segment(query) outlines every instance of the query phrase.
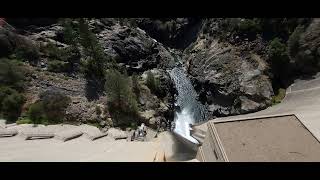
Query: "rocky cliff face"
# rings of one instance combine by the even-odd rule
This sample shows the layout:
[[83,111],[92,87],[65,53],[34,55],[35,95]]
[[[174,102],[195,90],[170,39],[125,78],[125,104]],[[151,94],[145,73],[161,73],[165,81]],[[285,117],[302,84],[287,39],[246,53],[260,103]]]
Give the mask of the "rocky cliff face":
[[313,19],[309,26],[301,26],[296,30],[295,34],[295,38],[291,38],[291,46],[290,56],[291,62],[295,66],[296,70],[305,74],[310,74],[318,72],[320,69],[319,63],[320,59],[320,19],[318,18],[314,18],[316,19]]
[[[254,112],[268,107],[271,103],[271,98],[274,94],[271,83],[270,65],[267,60],[267,42],[259,35],[247,33],[238,34],[232,27],[236,24],[242,22],[241,18],[229,19],[219,19],[179,18],[157,19],[147,18],[129,19],[130,23],[124,20],[112,18],[89,19],[89,28],[94,32],[102,46],[106,55],[115,59],[117,64],[127,70],[129,77],[134,73],[138,75],[139,82],[142,94],[138,103],[141,116],[147,124],[154,126],[172,120],[174,99],[173,97],[175,93],[174,86],[166,70],[175,67],[177,63],[174,56],[179,56],[187,70],[187,73],[199,95],[198,100],[207,105],[211,116],[223,116]],[[95,111],[96,106],[107,106],[103,103],[106,96],[101,96],[98,100],[90,101],[85,97],[85,80],[79,71],[72,74],[47,72],[47,62],[46,57],[42,55],[39,62],[30,67],[34,72],[27,91],[30,103],[41,92],[51,88],[57,88],[64,92],[71,97],[72,103],[67,112],[69,121],[75,120],[80,122],[89,121],[96,121],[98,118]],[[61,49],[68,47],[62,37],[63,26],[57,24],[57,20],[23,20],[10,20],[19,30],[26,30],[23,37],[34,44],[45,44],[51,42]],[[300,44],[298,48],[301,52],[313,55],[314,59],[319,57],[318,38],[319,21],[315,20],[308,28],[303,29],[303,34],[298,36]],[[14,51],[15,45],[13,37],[21,37],[11,32],[0,31],[0,55],[5,56]],[[161,92],[154,95],[146,85],[146,71],[151,71],[160,81]],[[106,118],[110,118],[106,111]]]
[[[171,54],[163,45],[152,38],[143,30],[139,28],[121,25],[114,19],[93,19],[88,22],[91,29],[96,35],[103,48],[106,55],[115,59],[117,64],[125,68],[130,77],[135,72],[138,76],[138,82],[141,88],[141,95],[138,102],[141,119],[148,125],[155,128],[160,124],[167,123],[172,119],[173,113],[173,97],[174,91],[172,82],[166,70],[175,66],[175,62]],[[93,101],[86,98],[86,81],[81,72],[65,73],[60,73],[48,72],[47,68],[49,61],[45,55],[40,51],[40,61],[28,67],[32,75],[28,79],[28,86],[26,92],[27,102],[25,106],[26,107],[37,100],[40,93],[50,89],[58,90],[71,98],[72,102],[67,109],[66,116],[67,121],[80,123],[87,122],[98,123],[106,125],[111,125],[109,112],[105,112],[103,117],[99,117],[96,112],[97,105],[103,109],[107,109],[106,98],[109,98],[104,95]],[[0,36],[2,39],[0,45],[6,47],[3,51],[1,55],[6,56],[14,51],[14,46],[16,42],[11,43],[15,38],[20,36],[31,44],[35,44],[39,48],[49,43],[56,45],[59,49],[63,49],[69,46],[61,38],[63,27],[58,24],[50,24],[46,26],[37,24],[36,26],[28,27],[28,32],[23,35],[18,35],[12,32],[3,31]],[[160,91],[155,96],[146,85],[146,75],[147,71],[151,71],[159,81]],[[23,28],[17,31],[24,30]]]
[[139,28],[124,26],[117,23],[113,25],[105,28],[97,34],[100,41],[104,48],[105,53],[109,56],[113,57],[117,59],[117,63],[123,64],[127,69],[129,73],[134,72],[143,72],[149,69],[155,68],[159,68],[163,69],[174,66],[174,60],[169,52],[159,43],[154,39],[149,36],[146,32]]
[[[274,94],[268,72],[269,68],[265,56],[267,47],[260,37],[250,40],[246,37],[241,37],[234,35],[232,30],[228,31],[230,27],[224,27],[225,19],[193,19],[184,18],[172,20],[160,20],[140,19],[138,22],[138,26],[146,30],[159,34],[153,36],[158,40],[169,46],[180,49],[180,53],[174,54],[181,56],[190,78],[195,88],[199,94],[199,100],[204,104],[208,105],[209,114],[212,116],[223,116],[253,112],[263,109],[270,105],[271,101],[271,96]],[[184,37],[184,35],[189,37],[183,43],[178,39]],[[182,46],[178,46],[178,41],[182,43]],[[167,41],[177,45],[172,46]],[[167,27],[172,25],[172,29]],[[193,28],[189,28],[192,24]]]
[[215,39],[208,40],[199,38],[184,54],[191,80],[192,79],[196,89],[199,93],[199,100],[208,104],[211,115],[216,116],[222,116],[253,112],[265,108],[269,105],[273,92],[270,80],[266,75],[267,65],[263,59],[257,54],[248,52],[246,53],[241,52],[238,48],[226,43],[222,43]]

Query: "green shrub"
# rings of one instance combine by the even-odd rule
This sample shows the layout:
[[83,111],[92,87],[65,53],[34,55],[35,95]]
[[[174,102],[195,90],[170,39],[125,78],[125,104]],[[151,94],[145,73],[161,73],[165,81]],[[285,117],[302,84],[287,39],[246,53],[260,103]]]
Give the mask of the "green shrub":
[[272,97],[272,105],[275,105],[281,102],[284,98],[286,94],[286,90],[281,88],[279,89],[278,90],[278,91],[276,95]]
[[271,59],[281,59],[285,57],[287,57],[286,45],[284,43],[283,44],[279,38],[274,38],[270,43],[268,49],[268,54]]
[[23,90],[24,82],[24,77],[26,72],[23,68],[18,65],[17,61],[13,60],[4,59],[0,59],[0,85],[5,86],[7,86],[20,91]]
[[61,56],[61,52],[60,50],[54,43],[50,42],[46,44],[42,49],[43,53],[51,59],[59,59]]
[[92,80],[100,81],[101,82],[105,80],[105,69],[103,65],[99,61],[92,58],[88,58],[87,61],[82,64],[83,71],[86,77]]
[[46,118],[51,123],[57,123],[62,122],[65,116],[65,111],[66,109],[69,105],[71,101],[71,99],[67,96],[58,91],[50,90],[49,90],[40,94],[40,101],[42,102],[42,106],[44,114]]
[[0,59],[0,114],[5,118],[10,121],[16,121],[19,116],[20,116],[23,104],[24,104],[25,100],[24,96],[20,93],[18,92],[22,92],[24,88],[24,75],[25,73],[23,68],[19,67],[17,62],[13,60],[4,59]]
[[53,61],[49,61],[48,64],[48,71],[55,72],[66,72],[70,71],[70,64],[67,62],[56,60],[51,60]]
[[2,114],[2,116],[10,121],[16,121],[18,117],[19,117],[21,113],[22,107],[25,101],[25,99],[23,95],[19,93],[15,90],[9,87],[5,86],[1,86],[0,89],[0,114]]
[[23,39],[17,43],[17,46],[15,50],[16,57],[21,60],[26,61],[27,61],[33,64],[37,64],[40,58],[40,55],[39,50],[36,45],[35,45],[30,41],[28,41]]
[[67,61],[68,57],[70,56],[68,48],[71,48],[69,47],[62,49],[58,48],[54,43],[50,42],[49,43],[45,45],[42,49],[42,51],[49,59],[50,60],[56,60]]
[[154,76],[152,72],[150,71],[148,71],[147,76],[147,78],[146,83],[148,87],[151,91],[152,93],[157,94],[159,91],[160,81],[156,78]]
[[2,108],[1,106],[2,113],[5,118],[10,121],[16,121],[20,115],[22,110],[22,107],[25,101],[25,99],[23,95],[19,93],[15,92],[13,92],[13,93],[5,97],[2,101]]
[[65,42],[66,43],[72,45],[76,45],[78,37],[77,31],[75,29],[72,25],[72,20],[68,18],[67,18],[62,21],[63,31],[63,38]]
[[263,32],[262,32],[264,39],[268,39],[269,40],[274,38],[277,37],[284,40],[285,41],[287,41],[289,37],[298,25],[305,25],[309,23],[310,22],[310,18],[261,18],[260,21],[260,23],[262,27]]
[[4,99],[8,96],[12,94],[17,93],[15,90],[9,87],[5,86],[0,86],[0,113],[2,110],[2,103]]
[[274,38],[270,43],[268,47],[268,50],[269,62],[271,65],[271,69],[274,76],[273,79],[273,84],[275,89],[279,88],[280,87],[284,87],[287,85],[288,77],[291,75],[292,71],[290,64],[289,58],[287,54],[287,49],[285,44],[281,42],[279,38]]
[[243,34],[248,34],[246,35],[254,36],[259,33],[260,33],[262,29],[260,23],[261,22],[257,19],[245,19],[241,21],[240,21],[238,25],[238,31]]
[[90,55],[92,48],[93,42],[95,39],[94,40],[94,35],[92,33],[89,29],[89,28],[88,24],[85,19],[81,18],[79,21],[79,31],[80,43],[84,48],[84,52],[85,50],[86,55],[90,56],[91,54]]
[[129,78],[126,76],[115,70],[109,70],[106,75],[106,82],[105,87],[107,94],[108,98],[108,102],[109,111],[114,120],[116,121],[115,124],[120,126],[124,125],[125,126],[129,125],[136,120],[138,108],[137,107],[137,103],[133,92],[129,84]]
[[71,45],[70,46],[63,50],[64,51],[64,55],[65,55],[63,59],[61,60],[65,60],[64,61],[69,63],[70,67],[71,72],[72,71],[77,70],[79,69],[75,69],[75,65],[78,64],[80,64],[80,60],[81,56],[79,49],[78,50],[77,46]]
[[40,124],[45,117],[44,113],[43,104],[40,100],[39,102],[37,102],[33,104],[29,107],[28,114],[29,119],[35,124]]
[[50,62],[49,60],[48,70],[54,72],[69,72],[75,70],[75,64],[80,62],[81,55],[76,45],[71,45],[63,49],[59,49],[57,46],[52,43],[48,43],[47,45],[43,47],[43,52],[47,57],[48,55]]
[[94,126],[98,128],[101,128],[100,124],[97,122],[86,122],[87,125]]
[[96,35],[90,31],[88,24],[85,19],[81,19],[79,23],[79,27],[80,43],[84,48],[84,51],[86,55],[93,58],[93,59],[102,63],[106,59],[103,49],[101,45],[96,37]]
[[34,122],[32,120],[25,118],[24,119],[20,119],[16,121],[16,124],[19,124],[17,125],[22,124],[31,124]]

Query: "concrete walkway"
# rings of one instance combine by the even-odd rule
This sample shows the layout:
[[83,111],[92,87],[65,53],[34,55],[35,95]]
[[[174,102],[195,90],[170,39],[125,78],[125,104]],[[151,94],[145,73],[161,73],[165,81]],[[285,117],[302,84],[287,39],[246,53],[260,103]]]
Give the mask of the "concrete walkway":
[[[247,119],[251,119],[284,115],[294,114],[308,129],[320,142],[320,79],[320,74],[317,74],[313,79],[305,80],[297,80],[287,89],[285,97],[281,103],[258,112],[243,115],[231,116],[214,119],[211,121],[217,122],[221,122],[238,120]],[[206,131],[206,123],[195,127]]]
[[50,162],[54,161],[61,162],[88,162],[92,161],[113,162],[152,162],[159,148],[159,143],[151,142],[128,142],[125,140],[119,140],[115,141],[109,137],[104,137],[98,140],[92,141],[83,136],[66,142],[64,142],[54,139],[30,140],[24,140],[18,136],[7,138],[0,138],[0,161],[3,162],[25,161],[30,162]]
[[[228,153],[232,161],[319,161],[320,123],[320,73],[310,79],[302,80],[296,80],[286,91],[286,96],[280,104],[268,108],[259,112],[241,115],[225,117],[214,119],[202,124],[193,127],[195,133],[200,132],[205,135],[202,146],[198,150],[197,158],[201,161],[229,161],[226,153]],[[301,122],[308,131],[301,129],[302,126],[294,126],[294,118],[298,118],[297,122]],[[310,133],[314,136],[313,140],[306,134]],[[270,129],[264,128],[262,121]],[[303,157],[297,157],[302,154],[306,155]],[[300,154],[291,154],[299,151]],[[244,156],[247,152],[251,155]],[[263,136],[268,133],[271,136]],[[244,121],[246,120],[254,120],[252,121]]]
[[159,151],[161,152],[161,148],[160,141],[140,142],[132,142],[125,139],[120,140],[116,140],[109,136],[102,137],[93,141],[88,138],[85,134],[77,138],[64,142],[56,138],[48,139],[25,140],[21,134],[22,132],[35,131],[40,129],[52,132],[57,132],[65,130],[77,129],[83,132],[92,132],[99,131],[96,127],[85,125],[78,126],[70,125],[51,125],[47,126],[41,125],[34,127],[30,124],[25,124],[21,125],[9,126],[5,128],[18,130],[19,134],[13,137],[4,137],[0,138],[0,162],[24,161],[49,162],[55,161],[62,162],[75,162],[73,161],[82,162],[98,161],[107,162],[152,162]]

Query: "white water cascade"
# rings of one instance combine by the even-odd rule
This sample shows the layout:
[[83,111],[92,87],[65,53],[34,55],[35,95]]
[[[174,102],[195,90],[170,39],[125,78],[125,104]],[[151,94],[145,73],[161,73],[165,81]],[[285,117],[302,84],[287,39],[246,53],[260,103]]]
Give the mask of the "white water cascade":
[[193,116],[189,111],[188,109],[183,109],[182,112],[176,112],[175,123],[175,125],[174,132],[178,134],[184,138],[192,142],[193,143],[198,144],[198,141],[191,136],[190,133],[190,124],[192,124],[194,123]]
[[198,141],[191,136],[190,133],[191,128],[189,124],[193,124],[197,122],[205,121],[207,117],[207,112],[205,106],[196,100],[197,98],[197,94],[188,78],[181,67],[176,67],[170,71],[170,75],[174,82],[178,93],[176,99],[176,106],[181,110],[176,110],[175,115],[174,121],[175,123],[175,127],[173,131],[180,136],[186,139],[195,144],[198,144]]

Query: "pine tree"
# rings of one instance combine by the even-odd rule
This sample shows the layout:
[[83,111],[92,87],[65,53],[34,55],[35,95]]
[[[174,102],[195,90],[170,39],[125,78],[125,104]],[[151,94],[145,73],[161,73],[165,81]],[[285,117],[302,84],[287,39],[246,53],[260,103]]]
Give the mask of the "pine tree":
[[80,44],[83,46],[86,57],[87,55],[87,60],[85,64],[84,65],[84,72],[87,78],[92,79],[96,87],[99,89],[104,86],[103,85],[105,80],[105,72],[107,59],[106,58],[102,47],[98,41],[95,35],[90,30],[87,21],[84,19],[80,19],[79,22],[79,26]]
[[129,78],[125,75],[116,70],[110,70],[107,72],[106,79],[105,87],[107,94],[108,103],[109,111],[110,113],[117,122],[118,125],[130,125],[134,120],[138,110],[136,101],[135,96],[130,86]]
[[154,77],[153,73],[150,71],[148,71],[147,75],[147,79],[146,83],[148,87],[151,91],[151,92],[155,94],[158,93],[159,89],[159,87],[160,83],[158,79]]
[[62,24],[64,28],[63,31],[63,37],[65,42],[70,45],[75,46],[76,46],[78,36],[77,33],[72,26],[72,22],[71,22],[72,20],[67,18],[65,19],[64,20]]
[[134,73],[132,76],[132,86],[133,92],[136,96],[137,100],[139,98],[140,94],[140,87],[138,79],[138,76]]

